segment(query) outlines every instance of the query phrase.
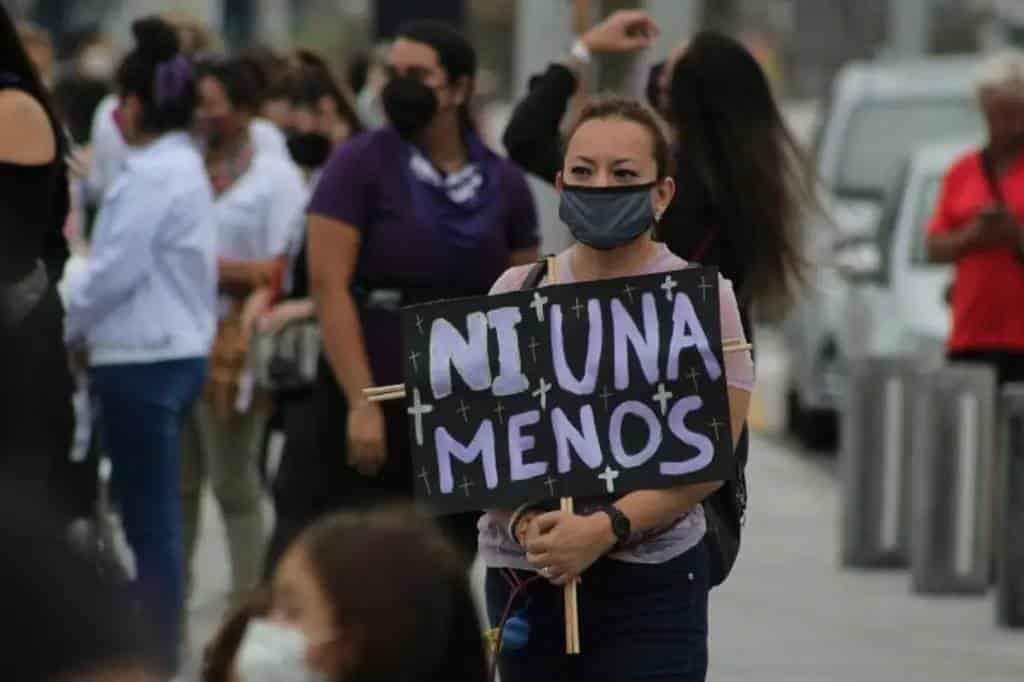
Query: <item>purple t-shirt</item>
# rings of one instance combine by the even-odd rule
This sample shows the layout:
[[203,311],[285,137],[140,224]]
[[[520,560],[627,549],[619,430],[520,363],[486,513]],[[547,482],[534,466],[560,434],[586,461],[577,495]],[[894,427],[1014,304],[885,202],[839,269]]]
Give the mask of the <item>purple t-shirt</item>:
[[[538,222],[532,195],[520,170],[485,147],[473,132],[465,132],[470,164],[475,164],[483,181],[475,201],[455,204],[444,192],[419,180],[410,165],[416,150],[389,126],[358,135],[334,152],[313,195],[308,212],[347,223],[361,233],[361,246],[354,282],[360,290],[391,289],[414,292],[416,302],[486,294],[496,279],[509,267],[511,253],[538,245]],[[402,382],[401,339],[398,311],[380,309],[372,305],[361,305],[360,317],[375,382],[382,385]]]

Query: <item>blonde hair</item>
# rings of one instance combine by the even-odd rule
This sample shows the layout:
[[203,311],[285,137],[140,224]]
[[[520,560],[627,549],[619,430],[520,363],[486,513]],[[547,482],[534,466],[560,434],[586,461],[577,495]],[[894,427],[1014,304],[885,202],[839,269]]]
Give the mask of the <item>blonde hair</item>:
[[979,67],[975,79],[976,88],[979,94],[991,92],[1015,92],[1024,97],[1024,53],[1016,50],[1005,50],[986,59]]

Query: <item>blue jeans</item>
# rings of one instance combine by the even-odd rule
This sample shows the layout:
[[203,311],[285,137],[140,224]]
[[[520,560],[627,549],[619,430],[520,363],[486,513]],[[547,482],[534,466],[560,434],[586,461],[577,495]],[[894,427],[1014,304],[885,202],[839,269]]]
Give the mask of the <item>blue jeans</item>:
[[[504,648],[499,661],[502,682],[537,682],[541,680],[606,680],[610,682],[704,682],[708,664],[708,623],[709,557],[704,541],[678,558],[656,565],[631,564],[607,559],[600,560],[584,573],[579,589],[579,608],[581,655],[569,657],[565,653],[565,632],[562,590],[540,580],[529,585],[512,606],[510,612],[529,624],[529,634],[524,647],[517,649]],[[488,569],[486,583],[487,605],[491,624],[496,627],[506,606],[511,589],[499,570]],[[523,580],[535,574],[518,572]]]
[[154,621],[164,658],[171,671],[176,667],[182,627],[184,596],[182,513],[180,502],[180,438],[183,419],[199,395],[205,377],[206,361],[203,357],[171,361],[93,367],[90,380],[100,406],[100,425],[103,441],[112,462],[112,492],[119,505],[127,538],[136,559],[136,585],[142,603]]

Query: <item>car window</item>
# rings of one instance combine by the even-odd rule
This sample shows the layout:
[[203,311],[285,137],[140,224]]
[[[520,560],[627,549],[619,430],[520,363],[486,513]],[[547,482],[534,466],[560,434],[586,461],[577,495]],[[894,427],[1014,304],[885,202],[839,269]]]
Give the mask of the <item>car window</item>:
[[889,255],[894,253],[894,243],[896,239],[902,203],[910,176],[910,166],[909,162],[903,162],[898,175],[898,180],[887,190],[883,204],[878,224],[877,236],[879,253],[883,254],[882,265],[882,280],[887,282],[891,274],[891,265]]
[[980,134],[983,130],[982,118],[973,98],[966,95],[962,98],[887,100],[868,100],[861,104],[852,114],[844,139],[835,191],[840,196],[881,200],[900,165],[913,149],[925,143],[948,137],[959,137]]
[[916,266],[932,266],[927,257],[927,227],[934,213],[943,177],[942,175],[932,175],[925,179],[921,186],[913,211],[911,254],[911,263]]

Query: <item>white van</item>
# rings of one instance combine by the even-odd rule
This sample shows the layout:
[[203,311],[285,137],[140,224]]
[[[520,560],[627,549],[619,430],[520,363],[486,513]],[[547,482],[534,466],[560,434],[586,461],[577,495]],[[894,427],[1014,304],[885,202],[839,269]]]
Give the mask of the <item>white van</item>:
[[[876,238],[856,244],[852,243],[837,255],[837,267],[846,284],[841,306],[841,326],[837,339],[842,361],[868,355],[912,354],[941,360],[950,328],[950,310],[945,298],[954,274],[952,265],[930,263],[927,258],[927,226],[933,214],[944,175],[954,161],[979,145],[980,139],[942,142],[921,147],[909,158],[898,185],[887,199]],[[869,256],[846,257],[855,249],[876,251],[877,267],[865,267],[873,258]]]
[[[977,58],[940,57],[904,62],[851,63],[839,73],[815,144],[815,166],[824,186],[821,201],[828,218],[812,217],[804,226],[805,253],[812,267],[809,284],[783,328],[791,355],[788,400],[789,425],[807,446],[818,447],[834,442],[837,407],[842,393],[841,351],[838,337],[844,321],[843,301],[846,284],[836,268],[835,256],[842,252],[845,263],[863,269],[878,268],[878,249],[863,249],[864,239],[875,239],[884,196],[898,183],[898,172],[912,150],[924,144],[953,137],[981,135],[984,123],[975,99],[974,78]],[[855,265],[857,257],[868,260]]]

